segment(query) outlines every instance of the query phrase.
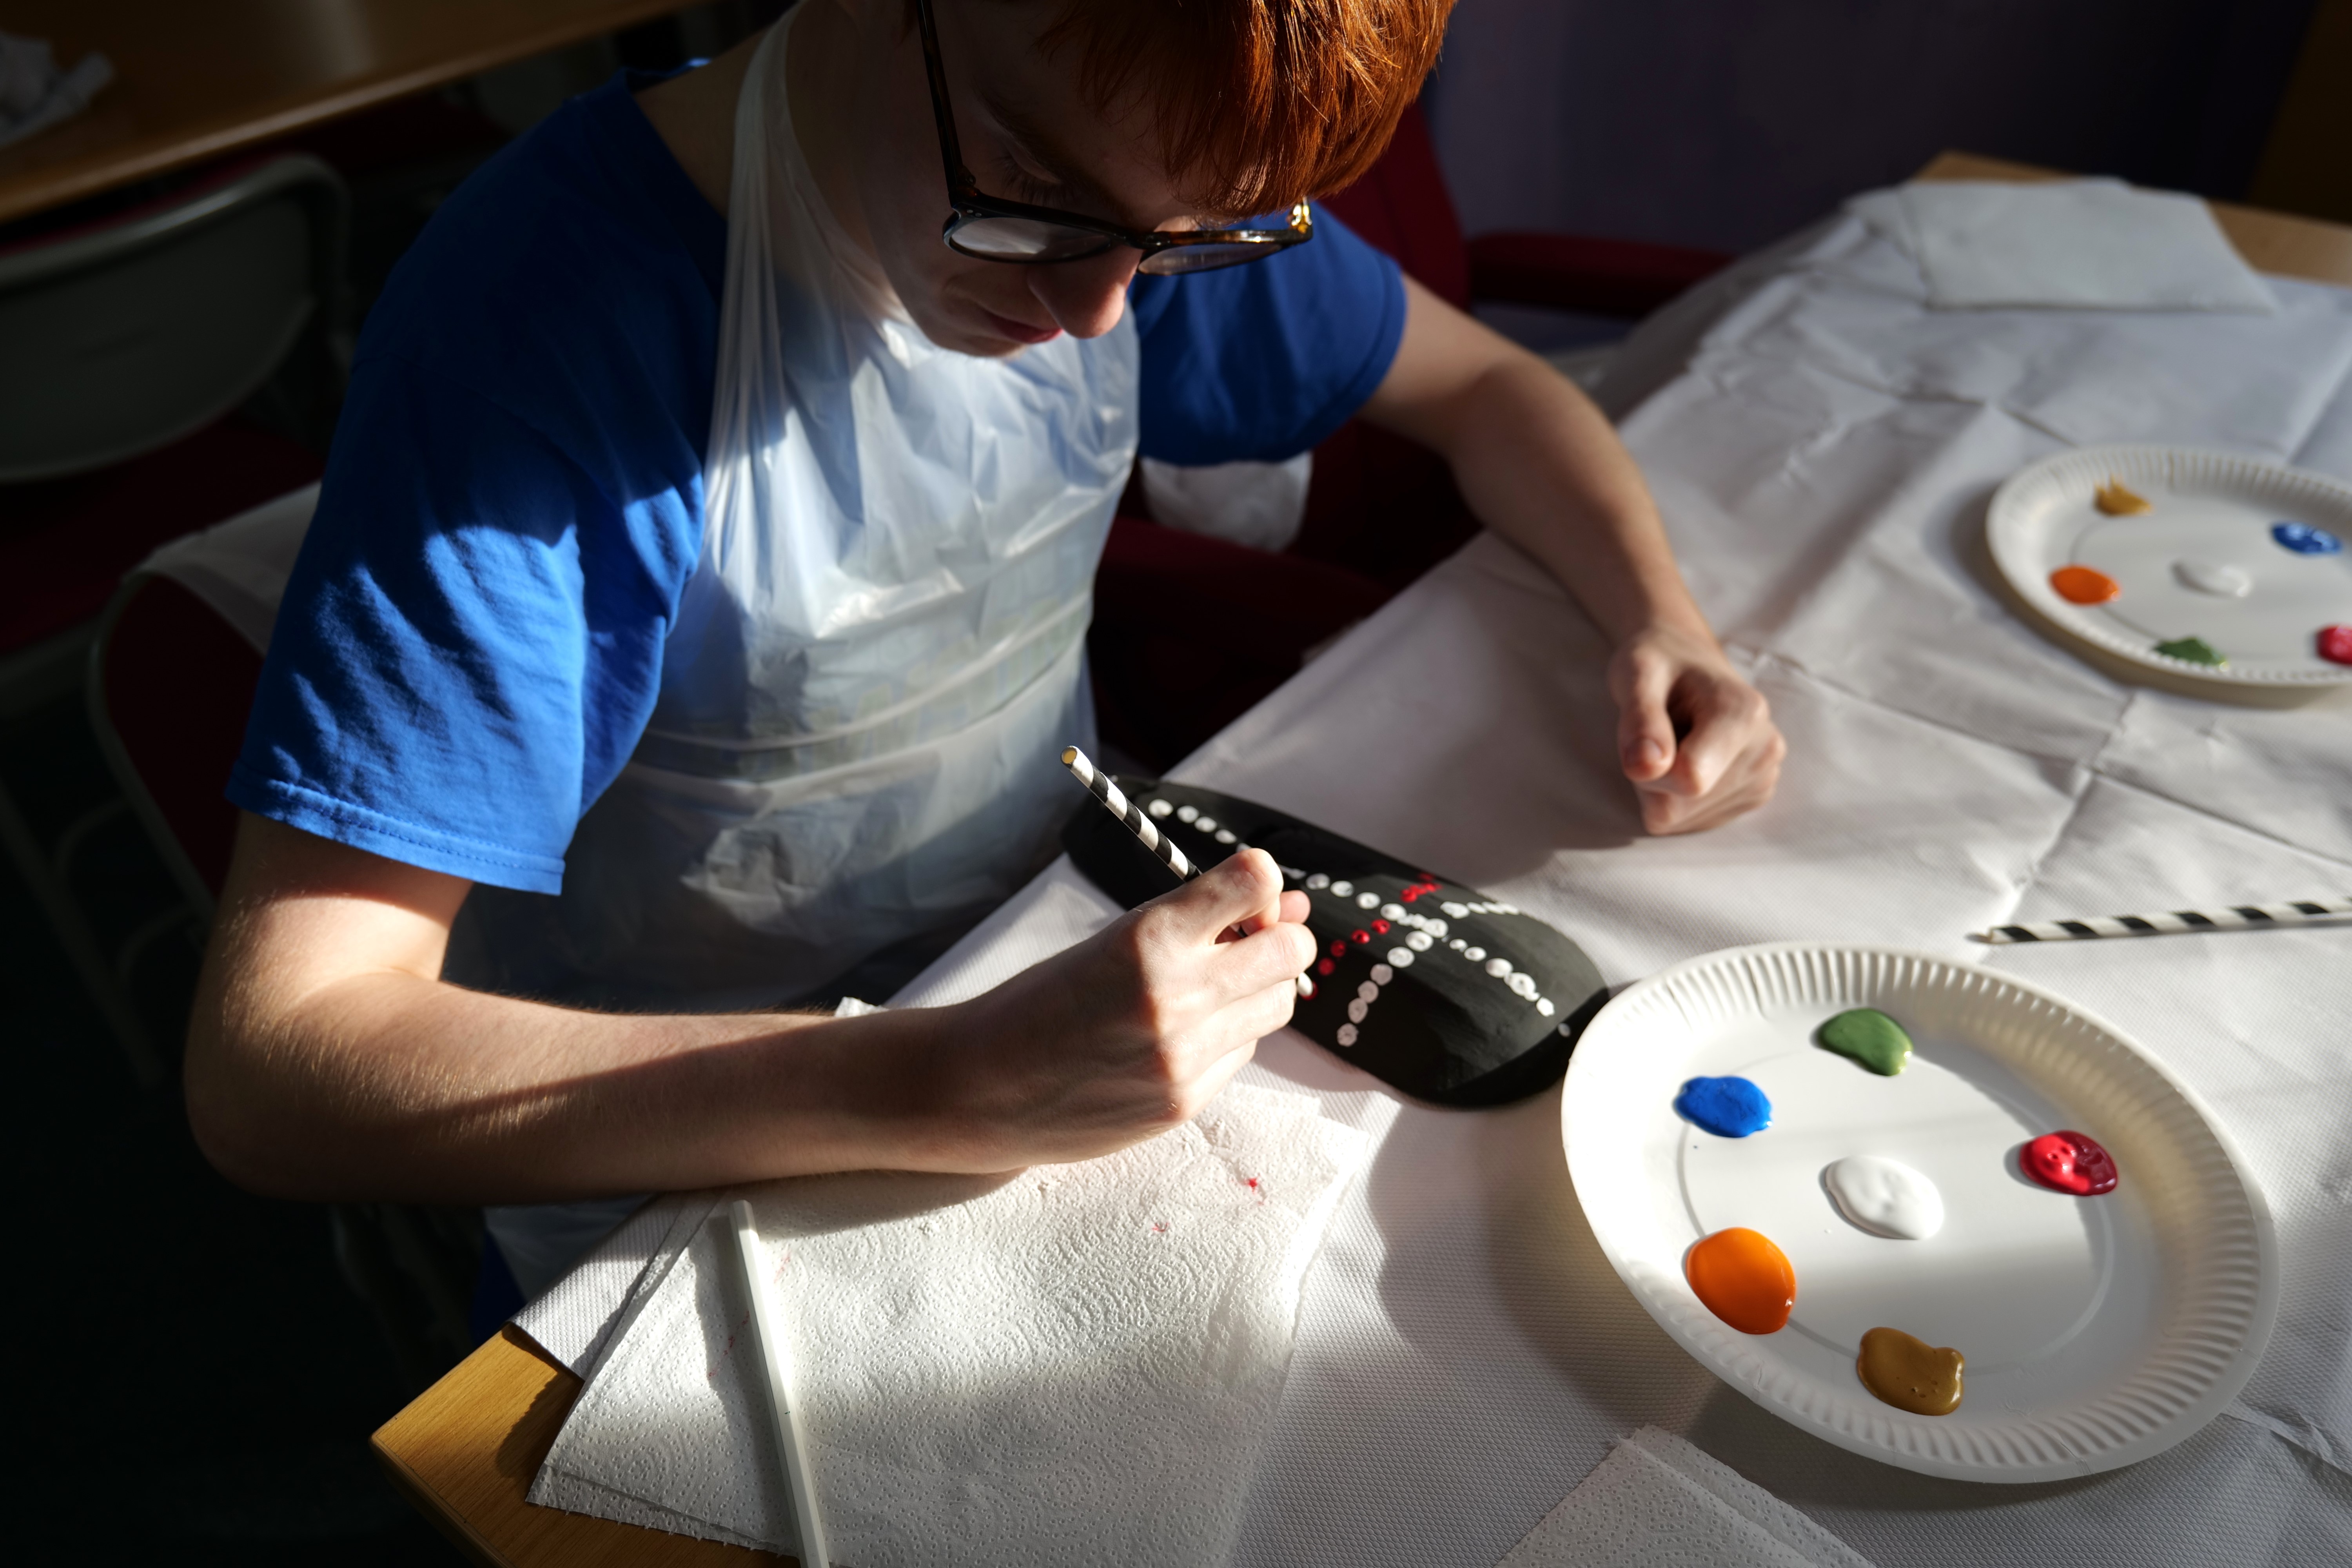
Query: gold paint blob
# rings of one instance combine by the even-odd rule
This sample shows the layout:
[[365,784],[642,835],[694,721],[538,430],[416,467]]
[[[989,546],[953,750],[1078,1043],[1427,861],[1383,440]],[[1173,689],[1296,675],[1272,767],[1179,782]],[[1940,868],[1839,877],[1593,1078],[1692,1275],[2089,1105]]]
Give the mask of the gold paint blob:
[[2125,487],[2118,477],[2112,476],[2107,484],[2095,490],[2095,503],[2098,510],[2107,515],[2119,516],[2147,515],[2155,510],[2153,503]]
[[1900,1330],[1879,1326],[1864,1333],[1856,1363],[1859,1378],[1874,1397],[1896,1408],[1930,1416],[1943,1416],[1957,1409],[1962,1401],[1962,1380],[1965,1359],[1961,1352],[1947,1347],[1934,1347]]

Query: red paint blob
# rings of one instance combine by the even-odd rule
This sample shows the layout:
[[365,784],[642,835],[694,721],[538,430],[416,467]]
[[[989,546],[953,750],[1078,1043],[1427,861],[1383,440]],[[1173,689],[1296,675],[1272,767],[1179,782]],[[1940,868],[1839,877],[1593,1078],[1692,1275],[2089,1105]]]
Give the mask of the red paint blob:
[[1248,1178],[1245,1184],[1252,1189],[1257,1188],[1259,1184],[1258,1178]]
[[1344,956],[1347,950],[1345,940],[1335,940],[1331,945],[1331,953],[1336,957]]
[[1377,933],[1386,933],[1391,928],[1390,922],[1384,919],[1375,919],[1370,925],[1370,930]]
[[1369,943],[1370,940],[1370,932],[1360,929],[1350,933],[1349,940],[1358,943]]
[[1771,1334],[1786,1325],[1792,1310],[1796,1289],[1793,1269],[1784,1253],[1770,1239],[1749,1228],[1734,1227],[1716,1232],[1696,1244],[1685,1258],[1685,1276],[1696,1296],[1715,1315],[1739,1331],[1755,1335]]
[[2316,635],[2316,651],[2321,658],[2339,664],[2352,665],[2352,625],[2334,625],[2322,628]]
[[1334,973],[1337,967],[1336,963],[1333,959],[1327,958],[1318,962],[1317,968],[1319,974],[1328,976]]
[[2076,605],[2094,605],[2109,602],[2120,596],[2122,588],[2112,577],[2093,568],[2080,565],[2065,565],[2053,572],[2050,580],[2053,588],[2063,598]]
[[1415,901],[1420,895],[1421,889],[1417,887],[1405,889],[1401,895],[1401,901],[1409,903]]
[[2113,1191],[2118,1184],[2117,1167],[2109,1152],[2087,1135],[2072,1130],[2063,1130],[2031,1140],[2021,1153],[2021,1163],[2026,1174],[2042,1185],[2074,1195],[2098,1195]]

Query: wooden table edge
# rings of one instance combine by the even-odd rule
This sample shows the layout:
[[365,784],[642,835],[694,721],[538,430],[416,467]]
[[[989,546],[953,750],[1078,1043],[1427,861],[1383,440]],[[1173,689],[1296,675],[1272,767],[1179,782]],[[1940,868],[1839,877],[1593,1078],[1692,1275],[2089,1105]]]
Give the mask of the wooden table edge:
[[792,1558],[531,1504],[527,1494],[584,1383],[515,1325],[509,1324],[374,1432],[370,1445],[401,1494],[473,1560],[492,1568],[540,1568],[541,1564],[635,1563],[682,1568],[713,1564],[790,1563]]
[[614,0],[600,11],[583,11],[557,24],[425,61],[352,77],[320,89],[300,90],[255,110],[242,110],[61,159],[0,173],[0,225],[123,186],[258,146],[346,116],[673,14],[697,0]]

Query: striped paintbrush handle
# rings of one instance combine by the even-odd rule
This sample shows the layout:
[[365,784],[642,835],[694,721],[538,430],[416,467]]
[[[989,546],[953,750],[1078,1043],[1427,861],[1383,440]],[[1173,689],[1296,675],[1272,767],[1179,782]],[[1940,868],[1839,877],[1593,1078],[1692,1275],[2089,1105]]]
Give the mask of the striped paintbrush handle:
[[2156,914],[2114,916],[1995,927],[1981,935],[1988,943],[2012,943],[2290,925],[2352,914],[2352,898],[2337,898],[2256,906],[2229,907],[2208,911],[2184,910]]
[[1097,800],[1118,818],[1181,880],[1199,876],[1199,870],[1171,841],[1159,830],[1149,816],[1126,796],[1108,775],[1099,771],[1082,751],[1072,745],[1062,752],[1061,761]]

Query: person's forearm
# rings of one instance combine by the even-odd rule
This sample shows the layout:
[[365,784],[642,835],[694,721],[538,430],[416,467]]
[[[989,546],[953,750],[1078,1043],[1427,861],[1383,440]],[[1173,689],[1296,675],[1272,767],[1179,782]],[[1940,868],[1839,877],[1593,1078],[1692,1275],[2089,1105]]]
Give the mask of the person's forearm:
[[1490,529],[1535,558],[1573,595],[1613,643],[1661,623],[1712,636],[1682,579],[1643,478],[1603,416],[1572,384],[1533,356],[1514,356],[1488,369],[1468,385],[1440,447],[1474,513]]
[[344,978],[290,1005],[261,996],[218,997],[191,1042],[190,1111],[209,1158],[245,1187],[289,1196],[439,1202],[520,1202],[705,1186],[818,1171],[935,1164],[941,1151],[923,1148],[928,1058],[950,1012],[933,1009],[841,1020],[789,1015],[651,1016],[588,1014],[478,993],[395,971]]

